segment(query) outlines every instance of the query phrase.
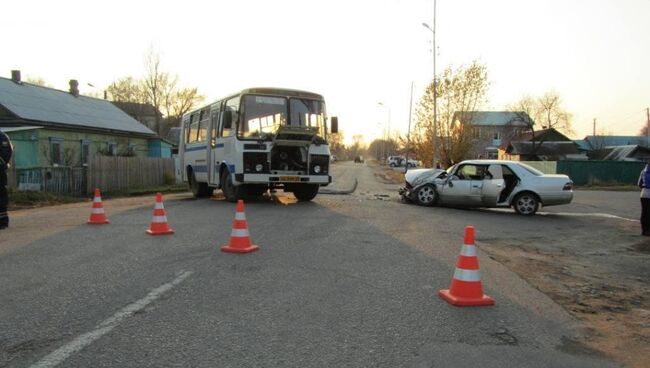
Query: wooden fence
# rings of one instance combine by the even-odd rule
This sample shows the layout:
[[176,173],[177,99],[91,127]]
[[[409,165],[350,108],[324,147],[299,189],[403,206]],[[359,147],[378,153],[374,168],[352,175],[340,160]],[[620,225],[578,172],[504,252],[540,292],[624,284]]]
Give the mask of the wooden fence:
[[164,185],[174,181],[174,160],[167,158],[115,157],[107,156],[96,156],[89,159],[88,167],[40,167],[19,169],[11,168],[8,172],[8,186],[20,190],[31,190],[83,196],[92,195],[95,188],[101,188],[102,192],[108,192]]
[[142,188],[162,185],[166,184],[166,180],[173,180],[174,176],[174,163],[172,159],[168,158],[124,157],[95,156],[89,160],[87,184],[87,192],[92,193],[95,188],[101,188],[102,192],[108,192],[124,190],[132,188]]

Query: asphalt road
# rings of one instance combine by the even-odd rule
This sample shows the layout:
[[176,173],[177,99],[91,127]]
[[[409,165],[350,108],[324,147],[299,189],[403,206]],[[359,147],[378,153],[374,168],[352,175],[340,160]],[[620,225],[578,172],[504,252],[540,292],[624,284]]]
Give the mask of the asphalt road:
[[[246,202],[246,215],[253,242],[261,247],[257,253],[242,255],[221,253],[218,248],[229,241],[235,206],[222,200],[181,198],[164,202],[169,221],[176,234],[154,238],[144,234],[151,220],[151,205],[143,206],[111,216],[109,226],[87,226],[84,218],[65,230],[0,253],[0,367],[335,367],[604,367],[616,365],[578,343],[579,326],[562,308],[498,263],[479,253],[484,290],[497,301],[495,307],[455,308],[437,297],[437,290],[449,287],[466,224],[477,227],[477,239],[520,236],[527,230],[547,226],[558,231],[590,221],[611,221],[559,214],[525,218],[506,212],[428,208],[400,204],[393,184],[382,183],[367,166],[341,162],[333,166],[338,179],[333,189],[348,187],[356,177],[360,185],[351,195],[319,195],[313,202],[286,205],[266,200]],[[16,225],[25,231],[29,216],[24,216]],[[574,207],[565,206],[557,211],[573,211]],[[104,204],[110,215],[111,200]]]

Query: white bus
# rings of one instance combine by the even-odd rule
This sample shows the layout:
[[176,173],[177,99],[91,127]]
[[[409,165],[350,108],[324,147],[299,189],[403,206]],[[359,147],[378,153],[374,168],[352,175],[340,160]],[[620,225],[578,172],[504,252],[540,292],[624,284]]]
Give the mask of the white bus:
[[[199,108],[184,115],[181,124],[181,136],[178,154],[183,167],[183,181],[187,181],[195,197],[209,196],[215,188],[222,189],[227,201],[235,201],[245,196],[260,196],[269,189],[282,189],[286,192],[292,192],[299,201],[309,201],[317,195],[320,186],[326,186],[332,181],[329,174],[330,152],[327,140],[327,119],[324,99],[321,95],[304,91],[270,88],[250,88]],[[331,133],[338,133],[338,122],[336,117],[331,117]]]

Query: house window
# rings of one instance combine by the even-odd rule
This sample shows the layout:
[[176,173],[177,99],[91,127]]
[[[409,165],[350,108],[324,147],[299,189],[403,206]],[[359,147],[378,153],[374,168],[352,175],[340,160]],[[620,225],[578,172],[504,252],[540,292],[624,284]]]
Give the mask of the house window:
[[53,166],[63,165],[63,139],[50,137],[50,160]]
[[130,156],[135,156],[136,149],[136,145],[131,143],[131,144],[128,145],[127,150],[127,154]]
[[493,137],[494,140],[501,140],[502,138],[502,132],[500,131],[495,131]]
[[82,165],[83,166],[87,166],[88,164],[90,149],[90,141],[82,140],[81,142],[80,155],[81,153],[80,161]]
[[481,131],[480,127],[473,127],[472,130],[472,138],[475,139],[480,139],[481,137]]
[[110,156],[114,156],[116,155],[117,147],[117,143],[113,142],[107,142],[107,155]]

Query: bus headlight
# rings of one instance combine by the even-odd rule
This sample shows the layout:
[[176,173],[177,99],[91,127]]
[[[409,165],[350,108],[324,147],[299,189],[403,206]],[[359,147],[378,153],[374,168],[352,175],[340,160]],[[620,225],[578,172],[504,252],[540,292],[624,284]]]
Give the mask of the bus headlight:
[[258,164],[255,166],[255,170],[258,172],[261,172],[263,170],[263,166],[262,164]]
[[321,172],[321,168],[320,165],[315,165],[313,168],[314,172],[317,174],[318,174]]

